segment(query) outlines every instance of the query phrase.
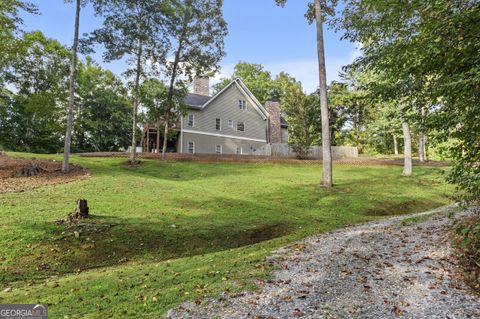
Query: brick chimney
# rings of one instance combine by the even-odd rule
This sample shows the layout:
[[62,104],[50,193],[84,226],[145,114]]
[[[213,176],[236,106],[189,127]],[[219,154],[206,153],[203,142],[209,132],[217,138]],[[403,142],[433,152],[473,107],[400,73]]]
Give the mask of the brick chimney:
[[209,77],[207,76],[196,76],[193,82],[194,91],[193,93],[200,95],[206,96],[210,96],[209,91]]
[[281,117],[280,104],[279,102],[267,101],[265,107],[268,113],[268,143],[282,143],[281,124]]

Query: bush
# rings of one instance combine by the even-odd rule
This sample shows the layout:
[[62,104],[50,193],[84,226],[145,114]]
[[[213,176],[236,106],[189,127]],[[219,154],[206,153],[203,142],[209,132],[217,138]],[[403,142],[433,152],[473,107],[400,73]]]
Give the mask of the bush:
[[456,222],[454,226],[453,242],[460,262],[464,269],[465,273],[465,281],[476,290],[480,292],[480,208],[475,210],[475,215],[467,219]]
[[292,149],[296,154],[296,157],[299,159],[307,159],[309,155],[311,150],[309,146],[301,145],[291,145]]

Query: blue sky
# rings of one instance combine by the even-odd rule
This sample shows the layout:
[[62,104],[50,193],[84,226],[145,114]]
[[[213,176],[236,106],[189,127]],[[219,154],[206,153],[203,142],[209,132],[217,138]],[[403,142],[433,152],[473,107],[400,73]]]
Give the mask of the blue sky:
[[[225,41],[227,55],[221,63],[222,69],[220,73],[213,82],[222,76],[230,76],[234,66],[238,61],[243,61],[261,64],[274,75],[282,71],[286,71],[302,82],[305,90],[311,92],[318,86],[318,75],[315,27],[308,24],[304,16],[308,0],[290,0],[285,8],[280,8],[275,5],[273,0],[224,0],[224,16],[229,25],[229,34]],[[42,14],[38,16],[25,16],[25,30],[41,30],[49,37],[54,38],[67,45],[72,45],[74,8],[73,4],[66,4],[61,0],[36,0]],[[340,40],[341,35],[326,28],[325,33],[325,40],[327,67],[327,77],[329,82],[338,79],[338,73],[343,65],[350,63],[359,53],[354,44]],[[95,17],[91,8],[87,7],[83,10],[81,18],[81,33],[88,32],[101,25],[101,20]],[[105,67],[120,75],[125,70],[125,65],[120,61],[108,64],[102,62],[100,52],[93,57]]]

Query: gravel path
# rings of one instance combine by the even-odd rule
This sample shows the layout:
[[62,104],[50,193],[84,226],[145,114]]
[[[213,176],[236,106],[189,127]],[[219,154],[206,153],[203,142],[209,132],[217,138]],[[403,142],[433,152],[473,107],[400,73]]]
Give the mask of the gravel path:
[[[451,256],[447,234],[451,222],[446,216],[447,206],[437,210],[415,215],[420,216],[416,223],[407,223],[412,216],[393,218],[385,221],[366,224],[308,238],[278,251],[269,259],[277,268],[270,280],[260,283],[261,290],[234,295],[224,293],[220,298],[207,300],[198,305],[187,302],[167,313],[168,318],[262,318],[266,319],[291,318],[449,318],[480,318],[480,298],[476,296],[461,282],[455,278],[458,270]],[[462,216],[470,212],[464,212],[456,216]]]

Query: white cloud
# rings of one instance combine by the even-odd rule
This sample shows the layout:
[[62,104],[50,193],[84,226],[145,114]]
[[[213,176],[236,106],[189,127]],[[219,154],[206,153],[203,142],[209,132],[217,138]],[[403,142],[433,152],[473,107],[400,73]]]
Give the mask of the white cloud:
[[[262,63],[266,70],[270,71],[273,77],[274,76],[282,71],[285,71],[298,80],[302,82],[303,87],[308,93],[315,91],[318,86],[319,81],[318,70],[318,64],[317,59],[305,59],[303,60],[295,60],[277,61]],[[351,63],[358,57],[361,56],[361,50],[358,48],[349,52],[348,57],[343,59],[339,58],[331,58],[327,56],[326,60],[327,70],[327,80],[330,84],[331,81],[339,80],[339,73],[342,69],[342,67]],[[217,84],[222,77],[229,77],[232,75],[235,64],[230,63],[222,65],[221,71],[215,77],[211,79],[211,84]]]

